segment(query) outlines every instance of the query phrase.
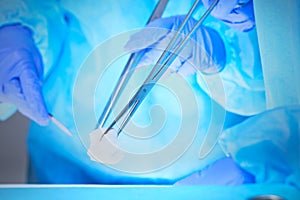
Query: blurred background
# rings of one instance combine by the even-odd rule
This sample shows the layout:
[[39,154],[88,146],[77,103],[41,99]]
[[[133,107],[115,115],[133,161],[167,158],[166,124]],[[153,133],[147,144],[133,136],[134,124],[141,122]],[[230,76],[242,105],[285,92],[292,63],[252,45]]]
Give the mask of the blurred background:
[[27,141],[27,135],[29,124],[29,119],[25,118],[18,112],[14,114],[14,115],[4,122],[0,121],[0,184],[26,183],[27,179],[28,157],[26,139]]

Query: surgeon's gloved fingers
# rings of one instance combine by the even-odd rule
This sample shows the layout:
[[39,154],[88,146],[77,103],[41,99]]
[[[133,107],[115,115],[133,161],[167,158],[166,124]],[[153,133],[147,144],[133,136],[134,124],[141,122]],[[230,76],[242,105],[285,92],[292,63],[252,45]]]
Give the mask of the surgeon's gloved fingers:
[[[210,14],[217,18],[221,18],[225,16],[230,13],[231,13],[232,9],[238,4],[238,0],[219,0],[219,1]],[[207,8],[216,0],[202,0],[203,5]]]
[[43,65],[41,56],[35,44],[32,31],[28,28],[19,24],[13,24],[0,27],[0,97],[0,101],[11,103],[16,105],[21,113],[35,121],[41,125],[47,125],[49,121],[49,118],[41,90],[43,75]]
[[14,102],[21,101],[23,100],[23,96],[21,92],[19,79],[17,78],[13,78],[15,79],[12,79],[8,82],[4,84],[3,84],[1,93],[2,93],[1,98],[4,102],[5,101],[9,99],[13,101]]
[[155,43],[156,43],[161,40],[165,37],[173,30],[174,20],[171,16],[167,18],[163,18],[157,19],[148,24],[147,26],[137,33],[133,34],[130,38],[130,39],[125,46],[125,50],[130,51],[135,51],[144,49]]
[[[144,66],[154,65],[158,60],[163,53],[164,52],[164,48],[162,47],[152,47],[154,48],[149,48],[149,49],[143,52],[142,51],[143,55],[137,66],[137,68],[146,67]],[[177,68],[181,67],[182,63],[181,63],[180,59],[175,59],[169,67],[170,70],[172,71],[176,71]],[[160,64],[159,66],[161,66]]]
[[[158,60],[164,51],[167,47],[171,39],[174,34],[172,31],[164,28],[157,27],[153,27],[151,26],[152,24],[152,23],[148,24],[152,27],[146,27],[139,32],[131,36],[130,40],[128,42],[125,46],[126,51],[135,52],[141,57],[138,64],[134,67],[139,68],[144,66],[153,65],[158,61]],[[159,20],[157,20],[153,22],[155,26],[158,26],[157,22],[164,24],[167,20],[168,24],[170,20],[162,19],[163,23]]]
[[[130,39],[125,46],[125,50],[132,52],[139,52],[142,56],[154,50],[160,54],[151,54],[155,55],[152,60],[152,64],[156,62],[162,53],[167,47],[174,36],[185,16],[172,16],[174,17],[160,18],[155,20],[147,25],[147,26],[137,33],[133,34]],[[194,22],[194,20],[189,20],[187,27],[191,26]],[[174,44],[173,49],[174,51],[174,47],[181,41],[179,36],[179,40]],[[144,62],[148,64],[150,62],[142,60],[139,62],[143,63]],[[180,37],[183,37],[187,31],[183,31],[183,35]]]
[[21,73],[19,77],[10,80],[2,86],[2,95],[1,99],[12,103],[16,105],[21,113],[28,117],[36,122],[41,125],[47,125],[49,122],[49,118],[47,110],[44,101],[41,91],[41,83],[37,76],[35,72],[32,68],[27,68],[25,67]]
[[3,87],[5,98],[10,102],[16,105],[21,113],[28,117],[36,122],[41,125],[47,125],[49,122],[49,118],[48,114],[41,91],[41,84],[36,75],[33,71],[29,69],[25,69],[21,73],[20,77],[11,79],[8,83],[5,83]]
[[[212,74],[220,72],[224,67],[226,62],[225,47],[223,41],[218,33],[211,28],[202,26],[190,38],[185,46],[179,54],[175,55],[176,57],[169,69],[175,72],[182,74],[189,75],[194,73],[198,70],[207,74]],[[129,42],[126,44],[125,49],[132,51],[141,50],[137,52],[140,53],[142,58],[139,62],[138,67],[151,64],[155,64],[172,39],[185,17],[186,16],[175,16],[171,17],[156,20],[148,25],[152,28],[146,28],[132,36]],[[196,23],[196,20],[190,19],[184,28],[181,34],[171,50],[166,54],[169,55],[174,52],[175,48],[190,31]]]
[[218,184],[233,185],[238,185],[248,183],[255,183],[254,176],[247,172],[237,165],[233,159],[228,157],[220,159],[202,171],[201,172],[201,178],[203,182],[209,182]]
[[216,185],[239,185],[249,183],[254,183],[255,181],[253,176],[239,167],[231,158],[222,158],[217,161],[199,172],[197,172],[181,180],[176,183],[178,185],[209,185],[207,184]]
[[[224,23],[233,28],[240,31],[248,31],[252,29],[255,25],[254,13],[253,6],[253,1],[251,0],[220,0],[212,12],[211,15],[218,19],[222,20]],[[213,1],[214,0],[202,0],[203,3],[205,7],[209,7]]]
[[20,78],[20,84],[22,91],[25,103],[24,104],[22,103],[19,107],[20,112],[27,116],[36,122],[41,125],[46,125],[48,124],[50,119],[47,111],[42,93],[42,85],[36,74],[32,69],[33,68],[27,68],[21,73]]
[[225,24],[237,30],[246,32],[252,29],[255,25],[255,21],[254,12],[253,3],[251,0],[250,2],[240,7],[234,8],[232,12],[231,13],[227,15],[227,18],[223,20]]
[[126,51],[136,52],[136,51],[144,49],[150,46],[158,41],[162,39],[168,34],[170,30],[159,28],[150,27],[146,27],[139,32],[131,36],[130,39],[124,47]]

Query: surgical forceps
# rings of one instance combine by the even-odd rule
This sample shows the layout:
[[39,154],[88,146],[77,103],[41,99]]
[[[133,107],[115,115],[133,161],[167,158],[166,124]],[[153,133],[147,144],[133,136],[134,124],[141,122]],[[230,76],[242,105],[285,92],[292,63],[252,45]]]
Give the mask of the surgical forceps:
[[[134,53],[130,55],[129,59],[121,73],[120,77],[118,80],[117,84],[112,93],[101,115],[98,120],[98,122],[96,126],[96,130],[97,129],[103,126],[108,118],[108,117],[116,103],[116,102],[124,88],[125,88],[126,84],[130,78],[132,73],[130,70],[132,70],[134,66],[138,64],[141,55],[137,53]],[[160,0],[157,4],[146,24],[148,24],[152,21],[156,19],[161,17],[166,7],[169,0]]]
[[[213,2],[202,16],[188,34],[182,40],[176,47],[175,45],[177,40],[181,32],[188,21],[194,12],[200,0],[195,0],[195,1],[179,28],[158,60],[155,64],[153,68],[147,78],[127,104],[116,117],[112,123],[108,127],[102,136],[108,133],[110,129],[112,129],[115,124],[124,116],[126,117],[121,124],[119,129],[116,134],[119,135],[129,121],[131,116],[133,115],[146,96],[161,77],[165,73],[167,69],[175,59],[176,57],[182,50],[192,34],[198,29],[211,12],[218,2],[220,0],[214,0]],[[170,52],[174,47],[175,49],[171,54]],[[122,86],[116,86],[121,88]]]

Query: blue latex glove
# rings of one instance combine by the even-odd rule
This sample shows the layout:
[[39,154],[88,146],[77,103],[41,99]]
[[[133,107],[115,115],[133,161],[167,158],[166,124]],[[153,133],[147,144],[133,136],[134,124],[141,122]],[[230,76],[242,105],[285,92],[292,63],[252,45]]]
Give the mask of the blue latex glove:
[[45,125],[49,123],[49,118],[48,114],[41,91],[43,70],[42,60],[33,40],[31,31],[27,28],[17,24],[14,25],[4,26],[0,28],[0,97],[0,102],[7,102],[16,105],[21,113],[35,121],[41,125]]
[[[233,28],[242,31],[248,31],[252,29],[255,25],[255,22],[253,6],[253,1],[251,0],[220,0],[212,12],[211,15],[218,19],[222,20],[224,23]],[[214,0],[202,0],[203,3],[206,8],[208,8]]]
[[245,171],[241,168],[230,158],[222,158],[201,171],[199,172],[194,173],[191,175],[177,182],[176,181],[176,185],[206,185],[210,184],[221,185],[237,185],[249,183],[254,183],[254,177],[250,174]]
[[[208,27],[202,26],[194,33],[189,41],[170,67],[170,69],[184,75],[191,75],[197,70],[207,74],[211,74],[219,72],[224,68],[226,61],[225,46],[219,34],[214,30]],[[141,52],[143,55],[138,65],[139,66],[154,64],[167,46],[175,32],[179,27],[185,16],[173,16],[175,17],[161,18],[156,20],[151,23],[144,29],[131,37],[129,42],[125,46],[126,50],[133,51],[142,50]],[[194,19],[190,19],[182,32],[184,36],[189,33],[194,26],[196,22]]]

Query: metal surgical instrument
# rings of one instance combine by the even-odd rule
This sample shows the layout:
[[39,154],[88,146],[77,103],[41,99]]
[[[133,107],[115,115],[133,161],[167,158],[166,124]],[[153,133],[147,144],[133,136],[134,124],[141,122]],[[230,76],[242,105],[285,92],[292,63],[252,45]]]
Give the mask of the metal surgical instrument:
[[70,136],[72,136],[72,135],[71,131],[64,126],[60,121],[55,118],[52,114],[48,113],[49,116],[51,121],[61,130],[65,133]]
[[[176,47],[175,44],[180,35],[181,31],[192,15],[196,8],[200,0],[196,0],[187,14],[179,28],[162,54],[154,66],[152,70],[142,85],[130,100],[127,105],[123,108],[103,134],[103,135],[107,134],[110,129],[124,116],[125,118],[121,124],[119,129],[116,134],[119,135],[124,128],[128,122],[130,118],[135,112],[146,96],[161,77],[165,73],[167,69],[175,59],[176,57],[181,51],[189,39],[192,34],[196,31],[211,12],[218,2],[220,0],[214,0],[213,2],[202,16],[188,34],[182,40]],[[170,52],[174,48],[176,49],[170,53]]]
[[[103,127],[108,117],[116,103],[116,102],[124,88],[125,88],[126,84],[130,78],[132,73],[131,70],[138,64],[141,55],[138,53],[135,53],[131,54],[129,59],[124,68],[119,79],[118,80],[117,84],[112,93],[101,115],[98,120],[98,122],[96,126],[96,129]],[[160,0],[157,4],[146,24],[147,24],[156,19],[161,17],[164,11],[169,0]]]

